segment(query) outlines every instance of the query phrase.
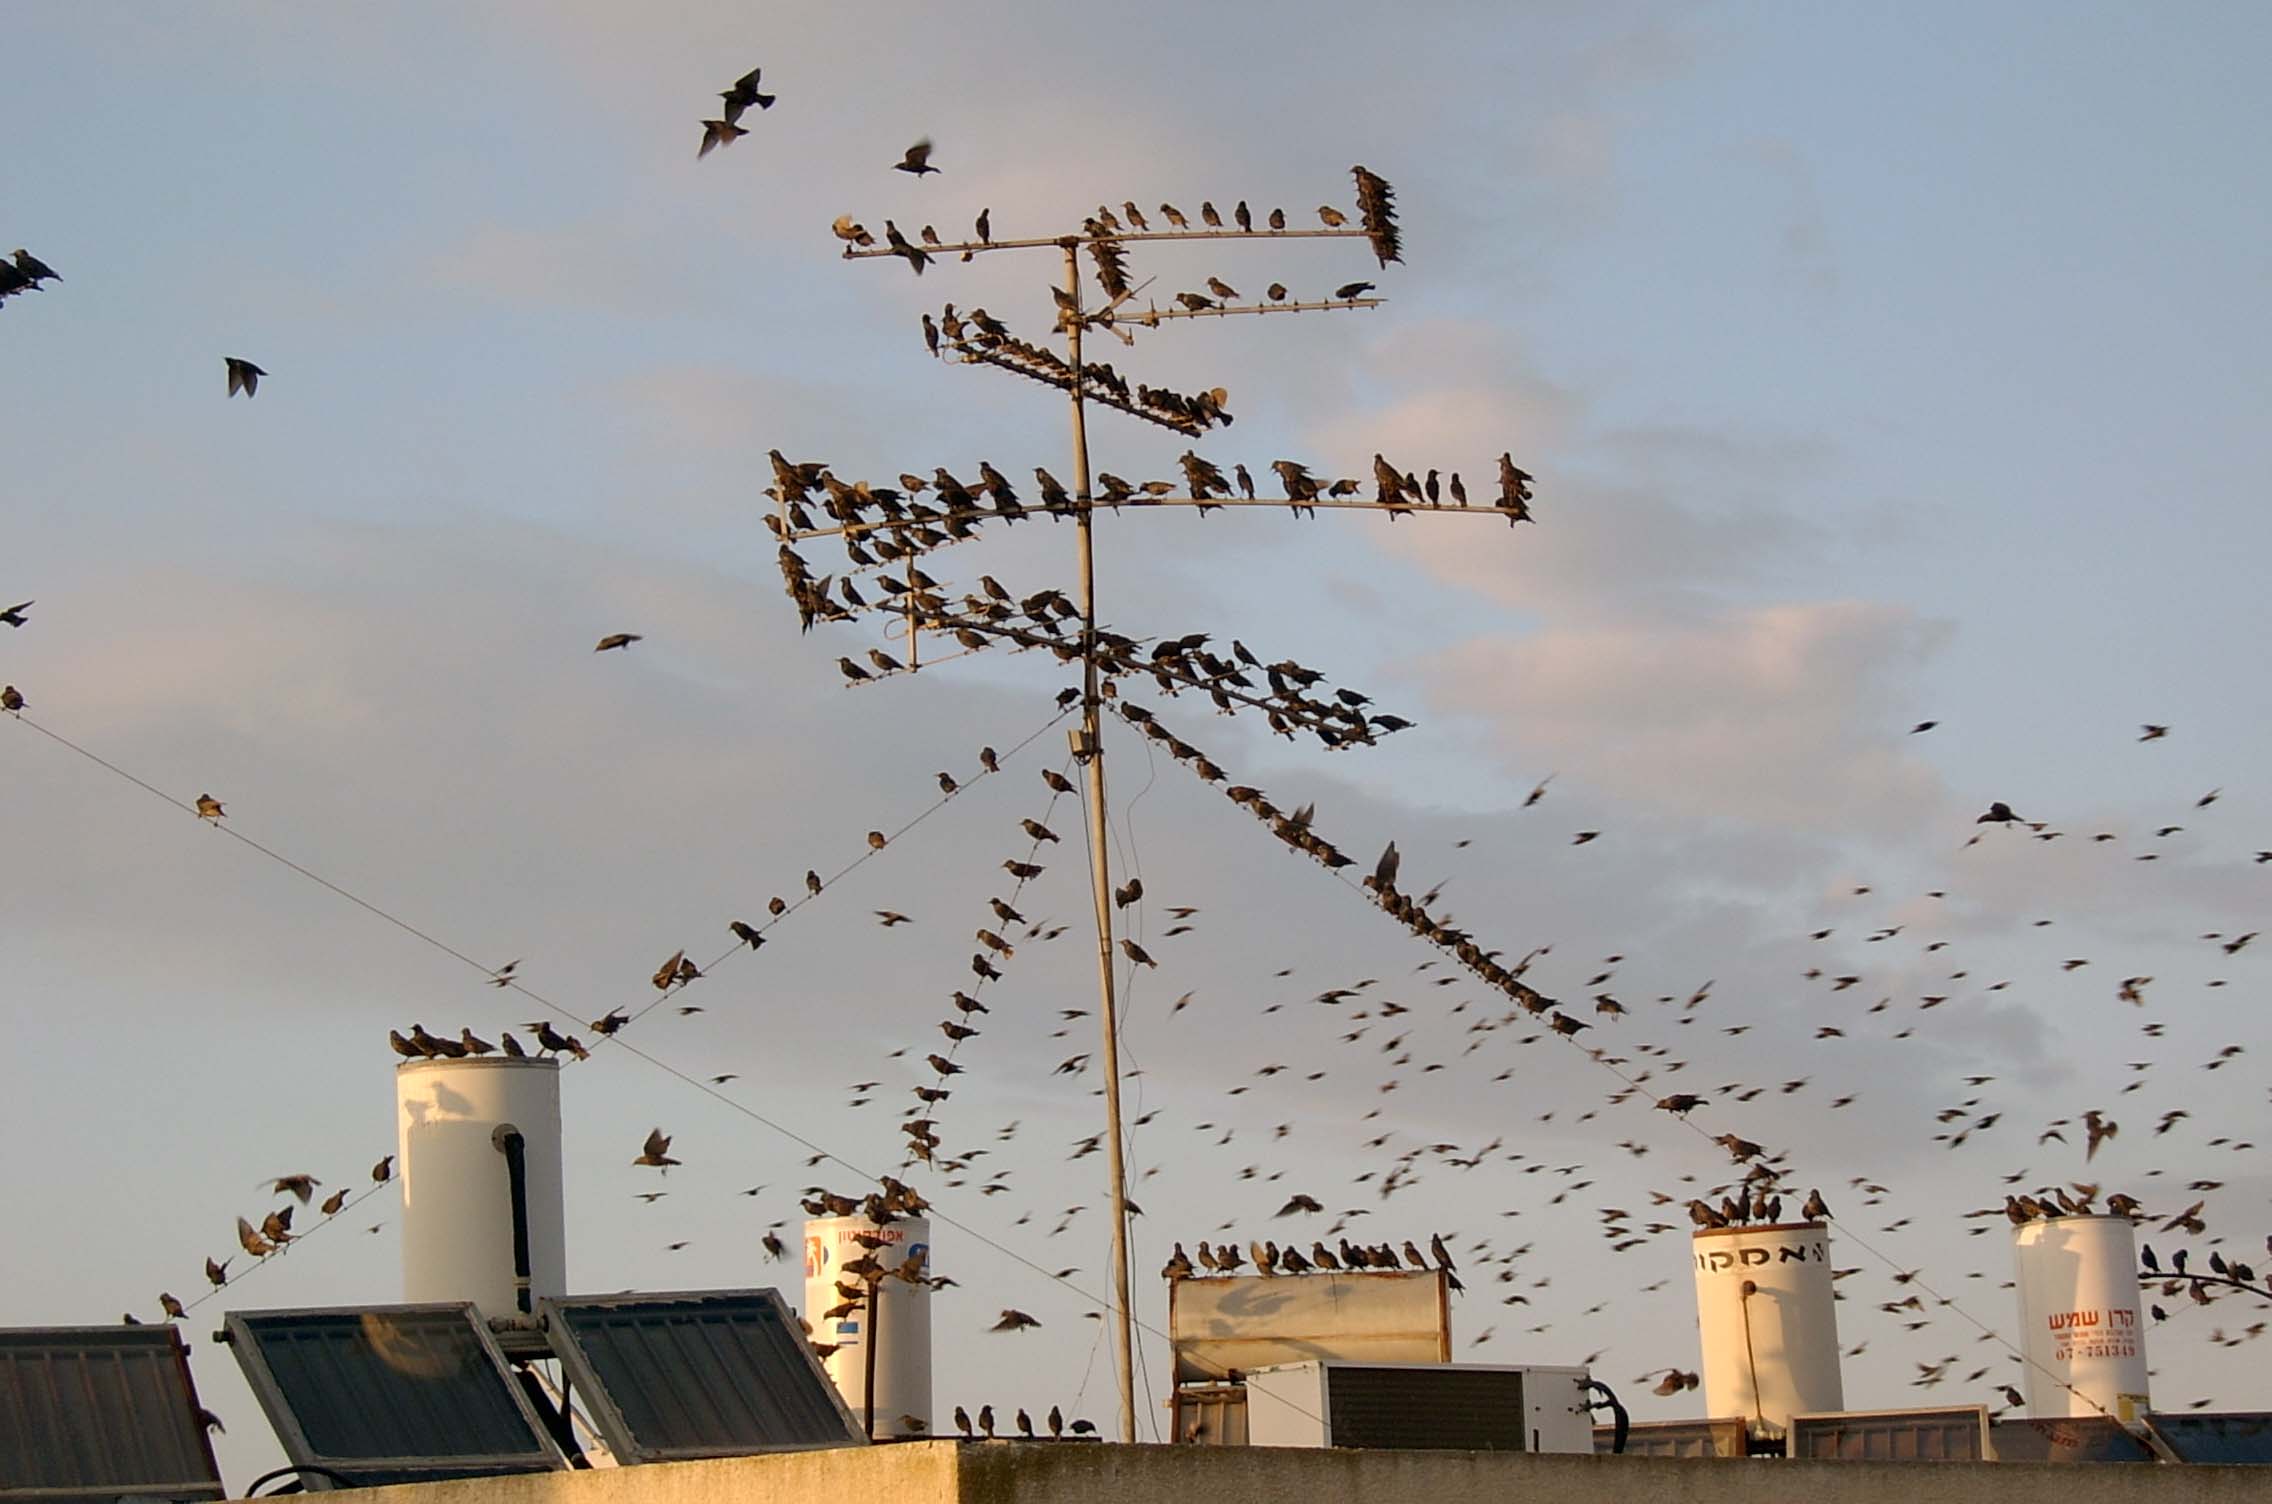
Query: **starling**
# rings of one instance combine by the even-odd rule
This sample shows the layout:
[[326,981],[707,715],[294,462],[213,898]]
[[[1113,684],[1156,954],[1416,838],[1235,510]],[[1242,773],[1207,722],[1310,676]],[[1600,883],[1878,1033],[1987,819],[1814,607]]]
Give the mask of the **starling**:
[[778,96],[759,92],[760,69],[753,69],[736,81],[730,89],[719,95],[724,102],[723,114],[729,123],[737,122],[752,104],[762,110],[770,109]]
[[0,612],[0,622],[18,629],[25,624],[27,619],[24,614],[36,602],[27,600]]
[[629,645],[643,639],[642,634],[630,633],[614,633],[600,639],[594,651],[601,652],[617,649],[627,649]]
[[240,391],[250,399],[256,395],[259,380],[267,374],[264,370],[248,361],[235,357],[224,357],[227,373],[228,396],[234,398]]
[[196,811],[200,818],[217,821],[224,817],[226,812],[221,802],[208,794],[199,794],[196,803]]
[[667,1168],[682,1163],[668,1154],[672,1139],[658,1128],[652,1130],[645,1140],[642,1154],[632,1161],[633,1165],[655,1167],[667,1174]]
[[894,169],[918,176],[927,173],[935,173],[940,170],[928,164],[933,150],[933,142],[928,138],[922,138],[907,148],[900,162],[893,164]]
[[706,119],[701,122],[704,129],[703,139],[698,150],[698,161],[720,146],[728,144],[749,133],[729,119]]

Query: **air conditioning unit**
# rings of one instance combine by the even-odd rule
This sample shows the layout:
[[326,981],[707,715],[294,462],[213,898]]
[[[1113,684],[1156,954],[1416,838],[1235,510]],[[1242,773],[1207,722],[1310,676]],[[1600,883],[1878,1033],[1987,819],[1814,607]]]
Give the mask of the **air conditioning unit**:
[[1245,1374],[1247,1442],[1256,1446],[1478,1450],[1591,1454],[1594,1447],[1586,1368],[1452,1364],[1375,1364],[1340,1361],[1316,1361],[1251,1370]]

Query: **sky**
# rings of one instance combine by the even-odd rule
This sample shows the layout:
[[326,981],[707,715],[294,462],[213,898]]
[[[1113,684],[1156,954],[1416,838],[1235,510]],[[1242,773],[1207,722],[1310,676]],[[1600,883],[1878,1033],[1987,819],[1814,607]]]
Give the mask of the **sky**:
[[[1139,1319],[1164,1323],[1156,1266],[1176,1239],[1286,1236],[1273,1211],[1299,1189],[1360,1239],[1448,1236],[1471,1286],[1453,1319],[1463,1359],[1591,1364],[1614,1385],[1698,1363],[1679,1200],[1729,1180],[1726,1156],[1646,1102],[1675,1086],[1714,1098],[1696,1123],[1768,1143],[1836,1210],[1849,1405],[1995,1402],[2016,1320],[2000,1202],[2009,1189],[2088,1180],[2170,1215],[2205,1199],[2209,1246],[2263,1259],[2267,944],[2224,950],[2272,917],[2266,697],[2272,211],[2258,180],[2268,19],[2249,6],[1288,5],[968,6],[48,4],[14,6],[0,74],[0,228],[63,278],[0,309],[1,596],[38,602],[0,651],[27,720],[0,726],[9,1139],[0,1324],[102,1322],[195,1294],[274,1174],[356,1182],[393,1143],[386,1028],[497,1031],[537,1015],[461,959],[153,797],[220,796],[233,829],[484,966],[505,961],[576,1019],[646,1002],[663,956],[722,954],[727,925],[925,817],[795,915],[625,1036],[714,1095],[620,1050],[566,1074],[570,1281],[584,1291],[798,1283],[758,1247],[807,1185],[856,1186],[752,1112],[861,1167],[896,1163],[898,1119],[1028,816],[1065,834],[1017,907],[1066,933],[1020,943],[941,1125],[969,1167],[922,1182],[941,1211],[938,1400],[1111,1417],[1101,1156],[1070,1157],[1098,1127],[1095,998],[1079,810],[1039,780],[1065,763],[1055,664],[992,653],[847,691],[834,660],[878,644],[862,627],[797,632],[762,525],[770,448],[854,478],[1067,465],[1062,410],[1030,383],[925,359],[916,318],[950,300],[1041,333],[1056,266],[1005,254],[931,270],[839,259],[830,219],[1056,234],[1108,201],[1350,207],[1357,161],[1396,185],[1405,264],[1379,269],[1355,242],[1140,248],[1156,289],[1377,281],[1378,310],[1169,326],[1109,355],[1135,381],[1232,395],[1209,458],[1362,475],[1373,452],[1482,483],[1504,450],[1537,476],[1536,522],[1164,512],[1099,520],[1100,614],[1132,637],[1204,631],[1320,667],[1418,725],[1375,748],[1330,754],[1129,685],[1166,723],[1364,860],[1395,838],[1406,886],[1514,957],[1644,1089],[1499,1011],[1407,935],[1120,726],[1107,734],[1114,863],[1150,895],[1122,917],[1160,961],[1124,977]],[[278,1456],[214,1329],[222,1311],[398,1299],[399,1205],[385,1190],[192,1312],[193,1365],[237,1486]],[[2153,1331],[2157,1402],[2272,1409],[2239,1296]],[[1071,530],[1039,523],[941,557],[952,584],[1070,585]],[[1184,441],[1104,412],[1088,425],[1099,469],[1166,476]],[[780,103],[698,162],[716,92],[756,65]],[[657,1123],[676,1137],[668,1191],[629,1161]],[[1611,1255],[1603,1210],[1679,1225]],[[1146,1435],[1166,1391],[1158,1332],[1144,1336]],[[1969,840],[1992,799],[2047,825]],[[225,396],[225,355],[269,371],[253,401]],[[1936,1292],[1926,1319],[1895,1311],[1897,1268]],[[936,177],[888,170],[917,136],[936,138]],[[2086,1161],[2086,1108],[2122,1131]],[[1004,1305],[1043,1326],[981,1336]],[[929,816],[942,768],[970,787]]]

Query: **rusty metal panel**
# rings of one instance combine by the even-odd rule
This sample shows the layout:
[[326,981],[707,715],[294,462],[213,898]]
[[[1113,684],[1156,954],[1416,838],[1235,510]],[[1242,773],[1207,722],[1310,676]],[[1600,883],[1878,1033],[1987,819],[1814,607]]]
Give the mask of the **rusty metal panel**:
[[218,1500],[226,1497],[206,1432],[178,1330],[170,1325],[0,1329],[0,1501],[37,1500],[61,1504],[119,1500]]
[[[1623,1455],[1683,1458],[1743,1458],[1748,1454],[1747,1426],[1741,1418],[1691,1420],[1637,1421],[1630,1423]],[[1613,1443],[1615,1426],[1596,1425],[1594,1431],[1596,1454],[1609,1455]]]
[[1792,1417],[1786,1452],[1791,1458],[1878,1461],[1978,1461],[1988,1458],[1988,1420],[1984,1405],[1842,1412]]
[[1179,1279],[1169,1283],[1169,1326],[1177,1381],[1219,1380],[1255,1369],[1321,1360],[1379,1363],[1443,1363],[1451,1360],[1447,1283],[1441,1270],[1314,1273],[1292,1276],[1238,1276]]

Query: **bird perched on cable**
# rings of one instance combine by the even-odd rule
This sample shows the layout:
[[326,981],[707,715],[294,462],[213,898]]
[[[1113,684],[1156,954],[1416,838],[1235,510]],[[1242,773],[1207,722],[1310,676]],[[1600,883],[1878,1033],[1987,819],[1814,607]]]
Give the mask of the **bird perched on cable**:
[[221,802],[208,794],[200,794],[196,801],[196,810],[199,817],[216,822],[225,816],[226,812]]
[[644,1142],[642,1153],[631,1162],[636,1166],[655,1167],[667,1174],[667,1169],[682,1162],[668,1154],[673,1138],[663,1133],[659,1127],[651,1130]]
[[13,684],[0,686],[0,709],[13,713],[19,713],[27,703],[23,695]]
[[224,357],[227,372],[228,396],[232,398],[241,391],[249,399],[256,396],[259,380],[268,374],[261,368],[246,360],[236,357]]

